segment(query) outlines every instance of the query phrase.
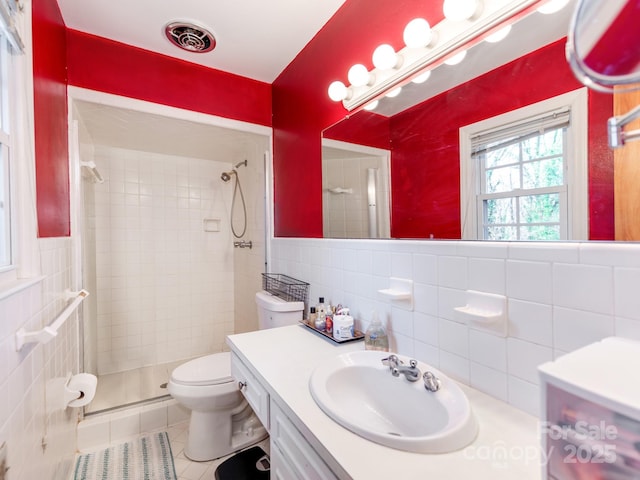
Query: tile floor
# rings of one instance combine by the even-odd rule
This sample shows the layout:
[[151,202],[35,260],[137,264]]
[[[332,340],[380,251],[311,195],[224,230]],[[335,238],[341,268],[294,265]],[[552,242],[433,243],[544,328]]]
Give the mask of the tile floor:
[[95,397],[86,409],[86,413],[92,413],[135,403],[168,395],[168,391],[160,386],[168,382],[171,372],[179,365],[189,360],[185,359],[178,361],[109,374],[99,375],[98,380],[98,385]]

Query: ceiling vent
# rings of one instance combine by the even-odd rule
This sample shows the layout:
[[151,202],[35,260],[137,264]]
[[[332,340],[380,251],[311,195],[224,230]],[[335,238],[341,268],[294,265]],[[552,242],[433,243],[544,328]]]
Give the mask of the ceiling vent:
[[216,41],[213,35],[204,28],[194,24],[185,22],[171,22],[165,28],[165,35],[172,43],[180,48],[190,52],[201,53],[209,52],[214,49],[216,45]]

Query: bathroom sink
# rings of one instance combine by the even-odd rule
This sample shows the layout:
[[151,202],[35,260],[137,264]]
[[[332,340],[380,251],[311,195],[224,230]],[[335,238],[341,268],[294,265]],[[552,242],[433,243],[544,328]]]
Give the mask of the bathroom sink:
[[[336,356],[316,368],[311,376],[309,386],[313,398],[320,408],[335,422],[364,438],[382,445],[400,450],[421,453],[444,453],[462,449],[471,443],[477,435],[478,425],[468,400],[461,388],[444,374],[420,361],[417,366],[423,374],[427,371],[433,372],[440,381],[440,388],[434,392],[427,390],[421,376],[417,382],[409,382],[402,373],[398,378],[393,376],[389,367],[383,364],[382,359],[389,356],[389,352],[369,351],[357,351]],[[404,356],[396,355],[407,366],[411,360]]]

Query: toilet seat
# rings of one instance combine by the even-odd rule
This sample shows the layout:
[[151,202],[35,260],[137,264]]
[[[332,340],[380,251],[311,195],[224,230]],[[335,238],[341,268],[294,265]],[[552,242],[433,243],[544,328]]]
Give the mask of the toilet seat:
[[217,385],[233,382],[231,374],[230,357],[230,352],[219,353],[208,355],[191,360],[181,365],[174,369],[171,375],[171,381],[177,384],[192,386]]

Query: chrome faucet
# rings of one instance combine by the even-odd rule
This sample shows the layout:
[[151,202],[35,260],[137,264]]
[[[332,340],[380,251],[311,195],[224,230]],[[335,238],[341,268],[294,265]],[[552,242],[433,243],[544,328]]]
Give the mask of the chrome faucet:
[[420,370],[417,367],[417,361],[412,359],[410,361],[408,366],[403,365],[403,362],[395,355],[393,354],[388,357],[382,359],[382,363],[388,366],[393,376],[397,377],[402,373],[408,381],[412,382],[416,382],[420,378],[421,374]]

